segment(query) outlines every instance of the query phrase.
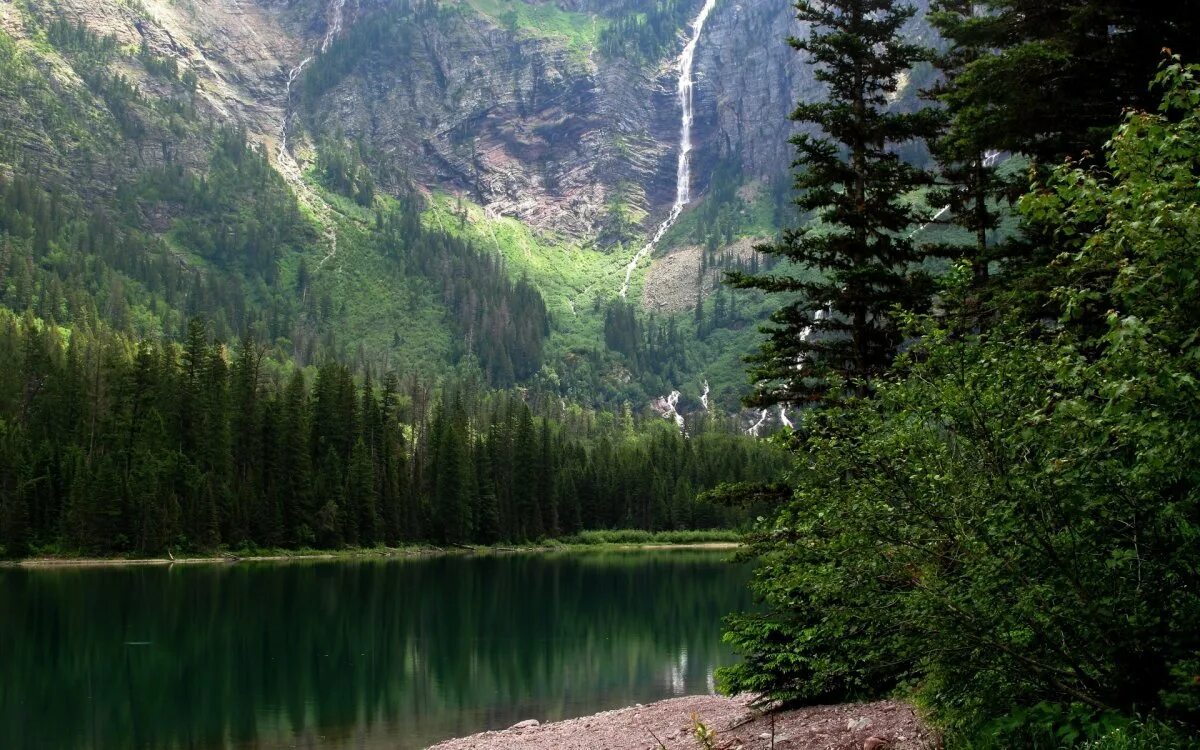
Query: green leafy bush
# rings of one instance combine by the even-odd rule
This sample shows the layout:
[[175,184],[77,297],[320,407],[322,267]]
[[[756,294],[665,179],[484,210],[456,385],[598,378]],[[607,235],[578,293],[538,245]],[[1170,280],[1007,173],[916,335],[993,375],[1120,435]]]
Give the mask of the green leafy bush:
[[1070,251],[1051,268],[1066,315],[1058,326],[1032,325],[1024,315],[981,332],[948,331],[937,319],[913,320],[920,341],[902,358],[895,374],[876,383],[876,397],[807,415],[794,440],[793,495],[781,512],[750,535],[749,555],[759,561],[754,586],[766,610],[731,618],[727,638],[746,658],[722,673],[723,688],[796,703],[910,690],[955,737],[991,736],[1003,746],[1059,747],[1088,742],[1097,748],[1153,746],[1154,724],[1135,729],[1118,718],[1139,715],[1200,726],[1200,422],[1200,184],[1200,69],[1175,63],[1159,76],[1166,93],[1161,113],[1131,113],[1109,144],[1106,171],[1066,164],[1023,200],[1026,219],[1060,238]]

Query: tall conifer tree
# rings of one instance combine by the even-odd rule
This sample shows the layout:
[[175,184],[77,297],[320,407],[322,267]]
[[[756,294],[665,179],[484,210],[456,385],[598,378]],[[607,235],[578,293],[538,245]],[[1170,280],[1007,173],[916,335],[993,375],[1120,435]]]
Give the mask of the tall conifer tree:
[[901,337],[891,313],[892,307],[921,308],[928,299],[928,283],[911,269],[920,258],[909,235],[918,218],[903,197],[929,182],[928,174],[900,160],[894,149],[903,144],[933,135],[937,116],[931,112],[901,113],[889,111],[889,100],[912,65],[931,56],[928,50],[901,38],[902,28],[915,11],[892,0],[799,0],[796,5],[798,19],[812,26],[808,38],[790,40],[816,67],[816,77],[828,88],[826,101],[799,104],[791,118],[814,128],[792,138],[798,150],[796,186],[800,193],[796,203],[809,224],[785,231],[779,241],[762,250],[810,270],[806,275],[732,273],[731,278],[736,287],[800,294],[774,314],[763,349],[751,358],[756,390],[747,401],[754,405],[814,402],[838,397],[836,382],[844,378],[863,379],[884,369],[892,360]]
[[[1001,157],[993,139],[980,129],[960,127],[955,109],[949,107],[945,112],[945,129],[929,144],[940,166],[940,186],[930,194],[931,204],[947,206],[945,222],[961,228],[967,235],[966,239],[942,241],[926,248],[927,254],[954,260],[964,260],[970,265],[974,298],[968,302],[978,312],[979,301],[978,294],[988,283],[991,263],[1002,256],[1003,250],[995,247],[994,231],[999,227],[1000,212],[996,210],[993,201],[1013,191],[1013,186],[1002,181],[997,174],[996,165]],[[975,0],[933,0],[930,7],[930,23],[946,37],[955,39],[956,43],[937,56],[935,62],[943,77],[924,95],[931,100],[951,99],[956,83],[969,66],[991,52],[990,45],[994,43],[992,26],[995,22]]]
[[[987,232],[997,226],[996,215],[988,211],[986,200],[1011,202],[1028,190],[1027,172],[1003,180],[981,162],[986,152],[1022,154],[1030,159],[1038,180],[1064,158],[1097,157],[1127,108],[1154,108],[1155,97],[1147,85],[1168,47],[1193,57],[1200,46],[1200,0],[1168,2],[1133,2],[1123,0],[933,0],[930,21],[950,46],[939,62],[944,78],[930,93],[945,106],[949,126],[934,146],[950,189],[941,197],[954,211],[950,221],[976,235],[973,244],[929,248],[933,255],[969,257],[974,270],[976,294],[963,302],[973,307],[997,293],[1035,318],[1056,317],[1060,312],[1048,293],[1054,283],[1046,266],[1064,250],[1060,239],[1027,226],[1021,237],[989,242]],[[1099,300],[1087,315],[1100,327],[1108,303]],[[990,264],[1003,277],[986,284]]]

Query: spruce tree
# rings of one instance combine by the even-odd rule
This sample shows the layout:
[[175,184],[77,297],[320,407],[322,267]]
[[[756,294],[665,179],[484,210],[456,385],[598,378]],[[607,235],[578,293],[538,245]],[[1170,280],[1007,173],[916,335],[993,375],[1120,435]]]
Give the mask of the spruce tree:
[[940,168],[938,188],[930,192],[931,205],[947,207],[944,215],[935,216],[934,220],[957,226],[965,233],[966,239],[940,241],[924,248],[928,255],[967,262],[970,266],[972,299],[963,301],[977,314],[980,301],[978,295],[988,284],[992,262],[1002,257],[1004,250],[995,246],[994,232],[999,227],[1000,215],[994,201],[1010,194],[1015,186],[998,178],[996,164],[1001,156],[992,139],[981,129],[964,126],[954,105],[952,91],[968,66],[990,53],[993,19],[986,15],[975,0],[932,0],[929,22],[946,37],[956,40],[948,50],[938,55],[935,62],[943,78],[923,95],[932,100],[944,100],[944,129],[929,144]]
[[282,432],[284,445],[282,451],[280,483],[283,487],[282,494],[288,501],[285,505],[284,520],[287,536],[290,542],[302,546],[315,544],[316,517],[321,500],[314,494],[312,445],[310,439],[309,401],[303,372],[296,368],[290,378],[283,397]]
[[464,543],[472,537],[472,503],[474,466],[469,455],[469,441],[466,415],[457,396],[454,402],[438,421],[433,471],[433,489],[434,513],[439,524],[441,541],[453,543]]
[[349,470],[347,496],[348,508],[353,508],[357,515],[352,527],[357,535],[353,538],[347,535],[347,542],[366,547],[373,547],[378,541],[379,516],[375,491],[375,483],[374,470],[367,445],[360,436],[352,449]]
[[896,147],[934,134],[938,117],[929,111],[907,113],[889,112],[889,101],[914,63],[930,58],[930,51],[901,39],[901,29],[916,11],[891,0],[798,0],[797,18],[812,28],[807,38],[790,40],[795,48],[807,54],[828,94],[825,101],[799,103],[791,119],[813,127],[791,139],[797,148],[796,203],[809,224],[784,231],[780,240],[760,250],[805,268],[805,275],[733,273],[729,276],[736,287],[797,295],[774,314],[766,343],[751,360],[756,389],[746,403],[757,406],[781,403],[803,404],[840,397],[839,380],[854,379],[858,394],[866,394],[864,380],[889,366],[901,339],[892,310],[895,306],[918,310],[928,302],[928,283],[912,267],[920,258],[910,235],[919,218],[903,199],[910,192],[929,183],[929,175],[898,158]]
[[385,377],[381,405],[382,435],[381,455],[382,467],[380,506],[383,541],[389,546],[399,546],[404,535],[405,504],[407,469],[404,453],[404,440],[399,413],[398,381],[394,374],[389,374]]
[[542,514],[542,527],[545,533],[551,536],[557,536],[560,531],[560,519],[554,479],[557,471],[549,421],[543,417],[540,427],[539,452],[537,464],[537,494]]
[[476,541],[485,544],[493,544],[500,541],[501,534],[499,502],[496,493],[493,474],[493,467],[489,447],[480,437],[474,447],[477,497],[475,515],[476,520],[474,532]]
[[540,449],[532,413],[527,404],[520,404],[513,453],[514,464],[513,483],[515,540],[526,541],[539,539],[543,534],[541,498],[539,494]]
[[1162,60],[1164,47],[1194,58],[1200,39],[1200,1],[1192,0],[1169,2],[1131,2],[1127,0],[990,0],[975,3],[944,1],[936,4],[931,17],[942,36],[958,49],[976,48],[990,51],[965,64],[960,75],[953,76],[942,98],[955,114],[955,129],[987,139],[989,147],[1026,154],[1048,168],[1065,156],[1098,155],[1127,107],[1152,108],[1157,103],[1147,84]]
[[[1061,314],[1050,294],[1049,262],[1065,250],[1060,238],[1027,226],[1021,236],[990,243],[986,233],[997,226],[997,215],[988,212],[985,198],[997,203],[1011,202],[1028,190],[1028,170],[1004,180],[981,162],[986,152],[1020,154],[1032,161],[1032,173],[1037,181],[1065,158],[1097,157],[1127,108],[1154,108],[1154,97],[1147,84],[1168,48],[1194,56],[1200,44],[1200,0],[1183,0],[1169,3],[1120,0],[934,0],[930,21],[950,46],[940,62],[944,80],[930,93],[945,106],[949,125],[934,147],[950,187],[941,198],[953,208],[952,222],[976,235],[973,243],[929,248],[932,255],[969,257],[974,271],[974,286],[966,300],[944,300],[948,309],[967,306],[969,315],[1016,306],[1034,320]],[[1109,305],[1099,300],[1087,315],[1098,328]],[[989,265],[1001,273],[988,284]],[[988,299],[1002,294],[1002,302]]]

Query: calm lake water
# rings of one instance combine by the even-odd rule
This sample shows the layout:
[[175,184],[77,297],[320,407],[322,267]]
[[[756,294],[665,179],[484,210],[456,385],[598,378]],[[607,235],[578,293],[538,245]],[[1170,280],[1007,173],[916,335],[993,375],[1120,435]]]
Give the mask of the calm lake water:
[[553,720],[680,694],[710,692],[714,670],[734,659],[719,641],[722,615],[749,606],[748,569],[725,562],[728,552],[670,550],[447,557],[423,559],[53,570],[0,569],[0,748],[190,748],[419,748],[443,738],[508,726],[523,719]]

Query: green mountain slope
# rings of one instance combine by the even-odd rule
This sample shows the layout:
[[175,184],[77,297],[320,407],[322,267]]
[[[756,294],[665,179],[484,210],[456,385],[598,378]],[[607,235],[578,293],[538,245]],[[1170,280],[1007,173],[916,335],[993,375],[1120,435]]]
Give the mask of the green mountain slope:
[[671,189],[677,122],[669,63],[694,7],[673,3],[649,13],[638,3],[533,4],[517,1],[365,4],[343,18],[343,7],[309,1],[282,10],[247,2],[235,12],[219,7],[28,0],[5,7],[0,33],[0,305],[66,326],[103,321],[138,339],[180,339],[193,316],[211,319],[216,337],[234,341],[247,333],[303,365],[330,355],[376,369],[438,374],[454,370],[479,373],[492,385],[533,384],[583,403],[644,407],[678,389],[683,411],[699,411],[706,381],[716,409],[736,412],[745,386],[740,358],[754,348],[767,306],[763,299],[720,287],[722,272],[760,262],[750,248],[784,221],[784,182],[750,176],[738,155],[705,156],[697,199],[631,279],[629,305],[617,296],[628,264],[660,217],[656,207]]

